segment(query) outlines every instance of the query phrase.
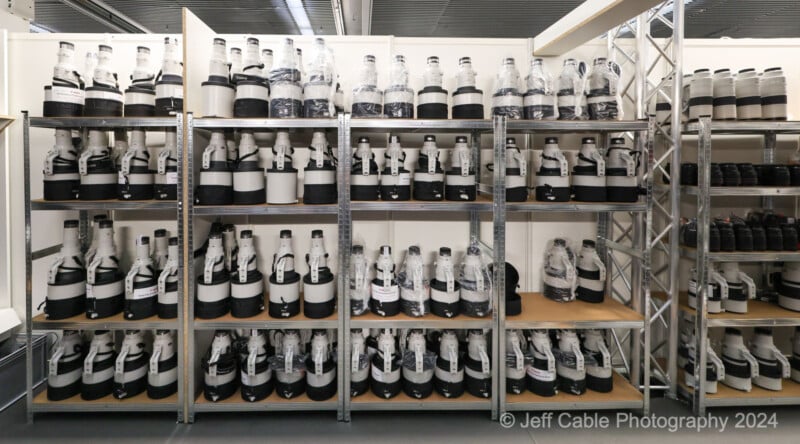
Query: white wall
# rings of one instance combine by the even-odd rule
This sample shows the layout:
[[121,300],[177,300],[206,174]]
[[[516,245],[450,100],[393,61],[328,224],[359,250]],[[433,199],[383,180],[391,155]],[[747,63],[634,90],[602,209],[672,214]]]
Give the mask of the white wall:
[[[114,49],[114,63],[117,68],[121,90],[127,88],[130,83],[130,75],[136,64],[136,47],[141,45],[150,46],[154,72],[159,69],[162,56],[164,35],[68,34],[46,34],[12,33],[9,37],[9,60],[14,61],[8,66],[9,112],[21,119],[21,111],[26,110],[33,116],[42,116],[43,87],[51,82],[59,41],[66,40],[75,43],[77,69],[83,72],[85,54],[89,51],[97,51],[97,44],[110,44]],[[22,318],[25,313],[25,244],[22,137],[22,122],[17,122],[6,131],[15,149],[9,156],[9,198],[11,245],[12,305]],[[133,247],[136,235],[143,234],[152,236],[154,229],[167,228],[171,235],[177,235],[174,213],[161,212],[150,215],[131,212],[120,212],[112,216],[115,220],[116,241],[124,267],[128,267],[132,260]],[[34,250],[61,243],[61,222],[68,218],[78,218],[77,212],[35,212],[32,216],[32,244]],[[42,197],[42,165],[47,152],[53,144],[54,131],[47,129],[31,129],[31,194],[33,199]],[[33,303],[35,309],[45,297],[47,269],[52,258],[45,258],[34,262]],[[163,134],[151,131],[147,136],[148,144],[153,151],[163,145]],[[113,133],[108,134],[113,141]]]
[[[387,73],[391,54],[405,54],[410,69],[413,89],[419,89],[426,58],[431,55],[440,56],[448,90],[452,90],[458,57],[468,55],[473,58],[480,88],[485,91],[485,110],[489,113],[492,81],[502,58],[509,55],[516,57],[523,76],[527,73],[528,41],[523,39],[436,39],[328,36],[326,40],[334,51],[348,106],[353,78],[364,54],[370,53],[378,56],[379,86],[384,87],[388,81]],[[9,42],[9,59],[15,62],[9,66],[10,112],[17,113],[27,108],[34,115],[41,115],[42,87],[49,82],[56,53],[57,41],[66,38],[76,43],[80,55],[102,43],[112,43],[123,89],[134,66],[134,47],[144,39],[152,46],[154,62],[160,60],[163,36],[87,35],[82,34],[52,35],[11,34]],[[363,240],[373,254],[382,243],[392,244],[398,264],[408,245],[419,244],[431,260],[438,247],[447,245],[462,253],[468,242],[467,214],[412,215],[397,213],[354,214],[353,240]],[[543,245],[552,237],[567,235],[577,244],[581,239],[594,237],[595,214],[510,214],[507,229],[507,258],[520,270],[522,290],[539,290]],[[790,109],[794,116],[800,116],[800,63],[792,56],[800,45],[799,40],[739,41],[687,41],[685,47],[687,71],[699,66],[739,68],[743,63],[761,69],[777,65],[783,65],[789,79]],[[308,248],[311,229],[323,228],[329,253],[336,258],[336,220],[331,216],[283,218],[262,216],[230,218],[225,221],[255,228],[262,270],[268,271],[276,244],[278,230],[289,227],[295,230],[295,247],[297,255],[304,255]],[[13,287],[15,291],[14,306],[24,316],[24,245],[23,194],[14,191],[10,197]],[[187,109],[201,112],[200,83],[208,73],[208,60],[213,32],[191,39],[192,45],[186,49]],[[34,223],[34,249],[58,243],[60,235],[58,227],[64,218],[75,216],[64,213],[36,213]],[[41,174],[39,166],[53,140],[51,130],[32,130],[32,195],[41,196]],[[154,228],[166,225],[163,221],[137,222],[133,230],[118,229],[119,244],[128,243],[134,234],[151,233]],[[589,62],[596,56],[605,56],[605,41],[595,41],[567,54]],[[739,138],[730,150],[755,162],[760,154],[751,140]],[[11,158],[9,190],[22,190],[22,155]],[[402,136],[403,146],[409,149],[409,164],[415,157],[423,135]],[[532,137],[517,136],[518,144],[540,148],[543,134]],[[43,299],[44,284],[41,279],[34,279],[34,306]],[[779,159],[795,146],[796,138],[781,138]],[[562,149],[573,150],[578,147],[579,137],[561,136]],[[491,244],[491,218],[485,214],[482,220],[483,239]],[[263,47],[276,48],[281,36],[258,36]],[[308,53],[313,38],[309,36],[293,36],[298,46]],[[491,136],[483,136],[482,141],[484,164],[490,160]],[[545,65],[553,75],[557,74],[562,58],[548,58]],[[225,35],[229,47],[244,44],[245,35]],[[453,147],[454,134],[437,138],[441,149]],[[385,136],[372,134],[371,139],[379,154],[386,141]],[[21,145],[21,125],[14,125],[8,136]],[[301,170],[307,159],[306,150],[299,148],[295,163]],[[164,140],[159,134],[150,134],[147,141],[155,147]],[[37,262],[34,276],[43,276],[47,260]],[[207,225],[197,227],[197,245],[201,244]],[[304,147],[309,141],[293,136],[295,146]],[[685,157],[692,156],[688,143]],[[746,204],[740,200],[730,203],[734,205]],[[167,226],[174,232],[174,221]],[[628,66],[624,76],[632,75]],[[332,135],[328,141],[337,145]],[[687,206],[684,215],[692,211]]]

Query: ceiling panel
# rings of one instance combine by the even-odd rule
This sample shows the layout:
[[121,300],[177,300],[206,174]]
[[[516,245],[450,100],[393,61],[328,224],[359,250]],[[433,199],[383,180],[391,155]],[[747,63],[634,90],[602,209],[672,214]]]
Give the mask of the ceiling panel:
[[[532,37],[580,4],[581,0],[373,0],[372,33],[376,35],[451,37]],[[109,5],[156,33],[180,32],[181,7],[189,8],[213,29],[221,33],[256,34],[296,34],[298,30],[284,0],[105,0]],[[686,6],[686,38],[763,38],[800,37],[800,0],[692,0]],[[57,32],[115,32],[56,0],[35,0],[36,22]],[[316,34],[336,34],[330,0],[303,0],[309,19]],[[670,32],[665,26],[658,24],[654,26],[654,35],[662,36]]]
[[496,0],[492,1],[474,0],[373,0],[372,23],[372,34],[416,37],[532,37],[583,2],[580,0]]

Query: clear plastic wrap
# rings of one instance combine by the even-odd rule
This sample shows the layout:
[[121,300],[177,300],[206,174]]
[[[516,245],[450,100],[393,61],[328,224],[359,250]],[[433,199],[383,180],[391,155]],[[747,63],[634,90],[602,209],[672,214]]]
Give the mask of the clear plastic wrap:
[[409,72],[405,62],[405,57],[401,55],[395,55],[390,70],[390,78],[389,87],[385,90],[384,111],[384,115],[389,118],[414,118],[414,92],[409,86]]
[[542,58],[533,58],[531,62],[530,70],[529,74],[526,78],[526,83],[527,89],[523,97],[524,115],[524,119],[535,120],[551,120],[556,118],[556,98],[553,89],[553,80],[549,73],[545,70]]
[[621,73],[620,68],[618,64],[605,58],[595,58],[592,70],[588,77],[587,100],[589,116],[591,120],[614,120],[621,119],[623,114],[621,105],[622,103],[619,93],[619,85]]
[[335,103],[336,86],[335,81],[337,77],[332,49],[326,45],[324,39],[316,38],[313,46],[307,71],[308,77],[303,89],[304,105],[303,116],[309,118],[336,116]]
[[430,313],[430,285],[428,280],[424,275],[424,265],[419,246],[414,245],[409,248],[405,260],[401,266],[398,275],[397,280],[400,287],[400,297],[401,309],[406,315],[414,317],[420,317]]
[[581,120],[586,119],[586,116],[583,104],[584,98],[584,76],[586,69],[585,64],[574,59],[570,58],[564,60],[562,70],[557,80],[557,99],[559,120]]
[[470,57],[461,57],[459,60],[459,66],[456,78],[456,90],[453,92],[452,119],[484,119],[483,98],[483,92],[476,87],[476,79],[477,73],[473,70]]
[[278,50],[269,77],[271,90],[270,105],[270,117],[277,118],[298,118],[302,116],[303,105],[302,100],[303,96],[301,82],[301,72],[298,62],[293,39],[285,38]]
[[426,371],[432,370],[435,368],[437,355],[433,352],[426,350],[417,351],[417,350],[406,349],[403,354],[402,359],[402,368],[419,373]]
[[[563,351],[556,347],[552,347],[552,352],[558,362],[565,367],[573,369],[577,369],[578,363],[577,355],[571,351]],[[603,364],[598,362],[592,353],[581,352],[584,359],[584,366],[598,366]]]
[[368,261],[364,253],[363,245],[353,245],[351,250],[350,267],[350,306],[352,315],[357,316],[363,314],[368,310],[370,298],[370,288],[371,274]]
[[489,271],[488,264],[483,260],[478,243],[473,241],[468,248],[466,257],[460,267],[459,274],[459,283],[461,287],[460,301],[462,313],[468,316],[475,317],[484,317],[490,315],[492,308],[492,288],[493,282],[492,275]]
[[523,116],[523,95],[521,92],[521,77],[519,71],[516,66],[514,58],[510,57],[505,57],[494,82],[494,90],[492,100],[492,115],[503,115],[510,119],[521,119]]
[[395,265],[391,255],[391,246],[385,245],[380,248],[379,256],[374,266],[376,271],[376,275],[371,284],[371,297],[369,301],[370,308],[373,313],[383,317],[394,316],[400,312],[400,292],[395,273]]
[[577,284],[577,276],[575,268],[575,256],[563,238],[557,238],[549,242],[545,251],[543,281],[544,279],[543,292],[545,297],[560,302],[567,302],[572,301],[576,298],[575,291]]
[[383,110],[383,92],[377,86],[377,75],[376,60],[374,55],[364,55],[363,64],[359,71],[357,80],[352,92],[352,104],[351,113],[354,118],[362,117],[366,118],[371,117],[378,117],[382,116]]

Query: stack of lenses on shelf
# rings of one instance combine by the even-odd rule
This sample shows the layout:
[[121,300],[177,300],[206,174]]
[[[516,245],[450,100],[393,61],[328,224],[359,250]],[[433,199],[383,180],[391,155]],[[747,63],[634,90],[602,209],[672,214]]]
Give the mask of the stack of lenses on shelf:
[[613,369],[611,363],[611,357],[605,331],[592,329],[584,330],[522,330],[506,330],[506,357],[505,361],[506,379],[506,393],[514,395],[523,393],[528,390],[539,396],[546,397],[555,396],[559,391],[575,395],[582,395],[588,390],[601,393],[607,393],[613,390]]
[[446,398],[459,398],[466,393],[474,397],[491,398],[491,351],[489,345],[490,337],[481,330],[427,330],[413,328],[409,329],[391,329],[351,330],[351,395],[356,398],[369,390],[380,399],[392,399],[402,392],[408,397],[414,399],[426,399],[435,392]]
[[267,330],[248,329],[241,331],[217,330],[201,362],[203,373],[203,393],[206,400],[213,402],[220,402],[230,398],[238,391],[241,399],[247,402],[260,402],[274,394],[283,399],[293,399],[305,394],[313,401],[325,401],[335,397],[337,389],[337,369],[333,358],[336,347],[335,331],[317,329],[313,330]]
[[[304,316],[314,319],[326,318],[334,314],[336,306],[336,290],[333,273],[328,264],[328,256],[322,230],[313,230],[311,234],[311,246],[306,258],[308,273],[302,277],[302,291],[300,274],[296,271],[291,230],[281,230],[277,251],[273,256],[271,272],[266,280],[260,269],[252,230],[241,230],[237,241],[235,226],[229,225],[213,224],[204,253],[203,273],[198,276],[195,309],[197,318],[215,319],[230,313],[237,318],[249,318],[259,315],[268,307],[269,315],[273,318],[283,319],[297,316],[301,310],[301,300]],[[264,288],[268,289],[268,304],[265,304]]]
[[[769,212],[751,212],[744,218],[732,216],[728,219],[716,218],[709,228],[709,251],[715,252],[752,251],[798,251],[798,225],[796,219]],[[686,246],[697,248],[697,221],[693,219],[681,226],[681,243]]]
[[[126,274],[119,266],[119,255],[114,240],[113,221],[103,216],[95,216],[90,245],[86,253],[82,256],[78,235],[80,225],[78,220],[68,220],[64,222],[61,249],[52,264],[48,276],[48,286],[44,310],[48,319],[57,320],[70,318],[85,313],[89,319],[100,319],[114,316],[124,311],[124,319],[136,320],[158,316],[162,318],[175,318],[177,313],[177,275],[178,253],[177,238],[167,238],[167,232],[163,229],[156,230],[152,250],[149,236],[139,236],[136,241],[136,252],[134,262]],[[163,264],[163,268],[158,268],[159,264]]]
[[[113,331],[101,330],[82,332],[75,330],[64,330],[50,358],[47,385],[47,398],[51,401],[61,401],[80,395],[81,399],[88,401],[113,396],[118,399],[131,398],[145,392],[150,399],[162,399],[174,395],[178,387],[177,355],[176,333],[171,330],[155,330],[151,343],[150,334],[141,330],[126,330],[122,342],[117,346]],[[146,342],[153,346],[147,347]]]
[[350,266],[351,311],[354,316],[362,315],[369,309],[373,314],[383,317],[392,317],[402,312],[409,317],[421,317],[432,313],[436,316],[451,318],[461,314],[473,317],[484,317],[490,315],[492,308],[491,300],[492,274],[477,245],[470,245],[460,265],[456,265],[451,248],[440,247],[432,280],[427,277],[421,248],[416,245],[409,247],[402,265],[397,272],[390,245],[382,246],[374,266],[375,273],[370,273],[369,260],[366,256],[363,245],[353,245]]
[[[733,187],[770,186],[779,187],[800,186],[800,165],[794,164],[762,164],[740,163],[711,163],[710,168],[710,187]],[[698,186],[698,167],[697,163],[686,162],[681,164],[680,171],[680,185]],[[662,181],[666,184],[670,181],[664,176]],[[666,171],[670,170],[669,164]]]

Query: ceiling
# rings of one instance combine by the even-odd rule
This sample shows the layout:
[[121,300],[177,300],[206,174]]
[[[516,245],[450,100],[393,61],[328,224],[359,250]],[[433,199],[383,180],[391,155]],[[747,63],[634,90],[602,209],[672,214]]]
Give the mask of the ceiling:
[[[584,1],[582,0],[372,0],[371,34],[375,35],[457,37],[532,37]],[[181,7],[187,7],[217,32],[243,34],[298,34],[299,30],[290,13],[285,0],[103,0],[107,4],[156,33],[176,33],[181,31]],[[686,38],[761,38],[800,37],[800,0],[693,0],[686,5]],[[35,23],[57,32],[116,32],[110,28],[80,13],[58,0],[35,0]],[[331,0],[302,0],[312,28],[316,34],[336,34]],[[652,29],[655,36],[668,31],[661,25]]]

